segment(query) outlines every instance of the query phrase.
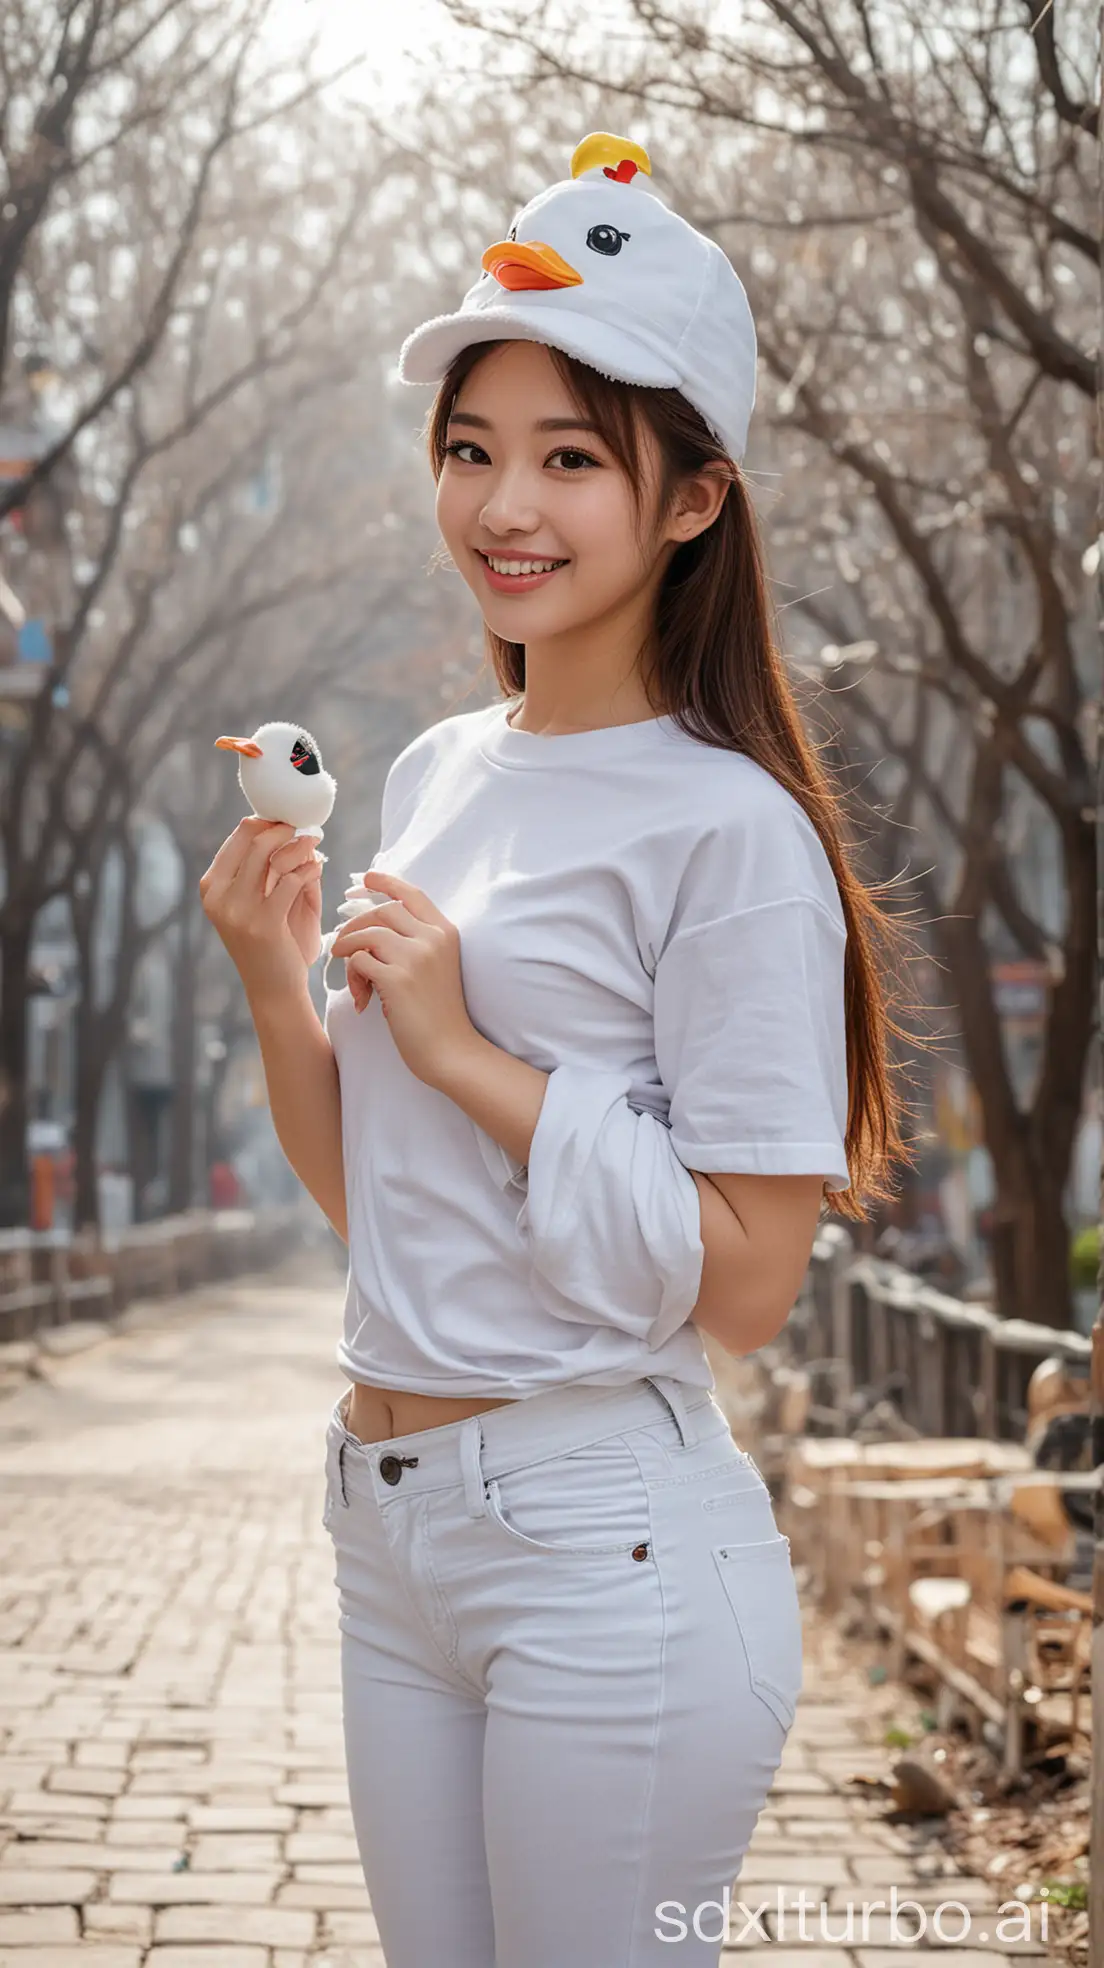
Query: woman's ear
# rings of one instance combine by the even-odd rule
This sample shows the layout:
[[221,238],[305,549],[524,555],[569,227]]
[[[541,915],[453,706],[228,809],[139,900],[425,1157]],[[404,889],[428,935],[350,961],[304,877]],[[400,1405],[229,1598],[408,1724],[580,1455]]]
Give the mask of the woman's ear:
[[729,475],[711,467],[705,467],[702,471],[686,477],[680,487],[673,516],[669,524],[667,537],[676,544],[683,544],[707,529],[717,519],[728,490]]

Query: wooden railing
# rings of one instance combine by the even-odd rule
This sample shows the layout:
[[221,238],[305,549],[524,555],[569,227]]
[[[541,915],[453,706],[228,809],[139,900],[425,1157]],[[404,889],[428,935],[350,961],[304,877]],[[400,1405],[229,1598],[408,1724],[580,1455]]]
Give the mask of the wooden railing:
[[196,1210],[99,1235],[19,1230],[0,1231],[0,1342],[28,1339],[41,1327],[63,1325],[76,1318],[109,1318],[137,1298],[167,1297],[210,1281],[273,1265],[298,1239],[301,1229],[294,1211]]
[[1087,1376],[1092,1349],[1087,1335],[1020,1320],[1003,1320],[985,1307],[960,1301],[918,1280],[897,1264],[856,1253],[846,1229],[829,1223],[818,1233],[802,1297],[787,1329],[790,1357],[810,1375],[810,1431],[829,1433],[845,1432],[846,1417],[857,1390],[888,1387],[905,1421],[927,1436],[982,1436],[994,1440],[1023,1440],[1027,1429],[1027,1384],[1042,1359],[1058,1355]]

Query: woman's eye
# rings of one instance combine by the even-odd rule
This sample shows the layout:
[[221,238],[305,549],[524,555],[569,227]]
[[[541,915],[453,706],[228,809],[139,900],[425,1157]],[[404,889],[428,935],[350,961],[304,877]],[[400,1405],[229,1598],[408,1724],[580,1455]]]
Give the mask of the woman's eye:
[[[584,465],[597,467],[597,461],[584,452],[573,448],[565,448],[551,455],[557,457],[578,460],[582,460]],[[575,468],[571,468],[571,475],[580,475]]]
[[[598,468],[598,461],[583,451],[570,447],[564,447],[550,454],[549,462],[557,458],[576,461],[562,468],[567,470],[568,475],[581,475],[579,464],[580,460],[583,468]],[[477,461],[460,457],[461,451],[475,451],[484,459],[488,456],[483,448],[471,440],[454,440],[445,445],[445,455],[455,455],[462,463]]]

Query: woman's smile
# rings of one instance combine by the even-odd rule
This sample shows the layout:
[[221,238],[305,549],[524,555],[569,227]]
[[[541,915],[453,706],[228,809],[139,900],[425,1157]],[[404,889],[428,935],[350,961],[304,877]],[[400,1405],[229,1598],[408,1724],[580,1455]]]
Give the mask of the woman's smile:
[[[491,556],[477,549],[487,582],[498,593],[517,593],[526,592],[546,583],[568,561],[536,556]],[[506,571],[515,567],[518,571]]]

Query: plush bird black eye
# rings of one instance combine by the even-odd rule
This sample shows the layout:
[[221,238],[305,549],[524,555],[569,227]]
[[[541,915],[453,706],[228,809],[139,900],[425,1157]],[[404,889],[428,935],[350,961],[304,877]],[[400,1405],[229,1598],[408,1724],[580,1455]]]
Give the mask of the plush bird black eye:
[[290,756],[290,762],[305,776],[319,774],[321,769],[319,759],[313,750],[301,739],[297,739]]
[[507,241],[516,241],[517,231],[516,223],[510,229],[507,235]]
[[632,236],[613,227],[604,223],[591,227],[587,235],[586,244],[590,249],[607,256],[616,256],[620,252],[622,244]]

